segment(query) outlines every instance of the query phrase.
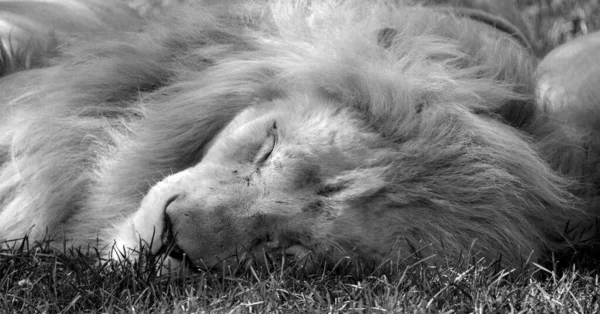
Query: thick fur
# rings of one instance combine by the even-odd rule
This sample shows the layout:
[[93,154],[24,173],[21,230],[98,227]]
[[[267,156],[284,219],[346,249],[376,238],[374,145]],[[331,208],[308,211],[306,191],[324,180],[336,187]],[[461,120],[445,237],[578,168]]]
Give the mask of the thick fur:
[[[433,255],[436,263],[470,254],[492,260],[500,257],[505,266],[520,266],[525,259],[539,260],[553,252],[562,252],[572,246],[569,231],[576,226],[579,235],[592,220],[591,202],[596,193],[580,170],[596,167],[593,159],[565,169],[580,142],[569,145],[569,121],[549,120],[534,101],[534,59],[514,38],[481,23],[425,7],[375,1],[298,1],[253,2],[236,6],[191,4],[154,19],[142,33],[114,32],[68,46],[57,66],[14,74],[3,79],[0,130],[0,239],[17,239],[27,234],[36,241],[48,236],[77,245],[96,246],[110,256],[112,247],[136,249],[141,237],[157,255],[162,251],[163,238],[173,239],[194,264],[211,266],[248,252],[256,256],[261,250],[284,251],[299,258],[307,254],[334,262],[345,256],[357,256],[370,263],[391,259],[402,264]],[[557,146],[568,152],[556,154]]]

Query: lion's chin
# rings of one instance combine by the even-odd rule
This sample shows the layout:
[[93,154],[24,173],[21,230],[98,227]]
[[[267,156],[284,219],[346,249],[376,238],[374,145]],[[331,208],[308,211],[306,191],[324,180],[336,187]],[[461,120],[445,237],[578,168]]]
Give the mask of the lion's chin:
[[303,245],[299,244],[295,244],[285,249],[285,256],[291,258],[295,262],[296,268],[299,268],[305,272],[310,273],[315,272],[318,264],[312,251]]
[[270,268],[276,265],[283,267],[290,267],[302,272],[309,273],[315,272],[318,264],[312,251],[304,245],[298,243],[290,245],[286,248],[268,248],[263,245],[259,245],[251,250],[236,254],[225,258],[218,259],[214,258],[192,260],[181,248],[176,245],[172,246],[166,254],[162,269],[171,272],[183,268],[195,271],[203,271],[223,274],[228,275],[232,275],[240,271],[246,271],[252,268]]

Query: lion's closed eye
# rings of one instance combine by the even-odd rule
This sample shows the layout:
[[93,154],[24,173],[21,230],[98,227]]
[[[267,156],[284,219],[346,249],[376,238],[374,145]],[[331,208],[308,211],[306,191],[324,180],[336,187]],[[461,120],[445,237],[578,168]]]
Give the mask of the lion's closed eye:
[[261,145],[256,154],[253,164],[259,166],[263,164],[271,155],[275,147],[277,140],[277,127],[275,121],[269,131],[267,139]]

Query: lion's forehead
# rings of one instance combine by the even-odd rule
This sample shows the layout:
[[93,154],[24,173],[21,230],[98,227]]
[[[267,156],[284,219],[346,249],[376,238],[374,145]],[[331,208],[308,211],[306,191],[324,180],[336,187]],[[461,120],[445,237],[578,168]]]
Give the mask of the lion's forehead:
[[268,129],[275,125],[277,130],[279,143],[297,148],[304,147],[312,147],[314,150],[336,148],[344,150],[356,150],[365,146],[355,146],[362,142],[375,141],[378,137],[375,133],[366,131],[363,121],[352,110],[324,102],[317,98],[293,98],[289,97],[254,106],[239,113],[216,138],[211,149],[208,154],[215,153],[215,151],[226,150],[234,151],[243,146],[247,146],[262,142],[268,134]]

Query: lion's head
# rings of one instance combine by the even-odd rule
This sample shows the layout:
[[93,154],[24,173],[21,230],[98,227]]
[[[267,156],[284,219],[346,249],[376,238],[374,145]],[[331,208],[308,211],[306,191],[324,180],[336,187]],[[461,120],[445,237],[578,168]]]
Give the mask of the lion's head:
[[[229,257],[239,257],[250,254],[261,256],[266,252],[279,251],[291,254],[300,248],[318,255],[343,254],[358,254],[383,256],[393,240],[382,227],[390,217],[375,204],[386,194],[392,170],[389,164],[394,153],[385,140],[365,123],[359,114],[324,97],[290,97],[257,104],[239,114],[216,138],[198,165],[173,175],[168,186],[158,186],[166,191],[157,206],[164,206],[176,243],[191,259],[212,266]],[[369,211],[381,212],[381,217],[370,217]]]
[[481,116],[441,104],[432,104],[427,108],[406,108],[412,118],[409,132],[391,137],[381,133],[377,124],[370,123],[363,113],[329,97],[315,93],[309,97],[292,94],[282,98],[265,101],[256,100],[255,104],[237,115],[213,141],[200,163],[169,177],[154,187],[155,206],[164,208],[167,222],[166,238],[172,239],[196,266],[219,266],[222,261],[237,261],[246,257],[263,258],[265,253],[279,253],[301,258],[310,253],[312,259],[335,262],[344,257],[359,257],[369,262],[380,262],[391,258],[405,261],[435,253],[455,256],[470,249],[487,257],[500,256],[512,263],[534,250],[536,255],[543,247],[535,240],[547,236],[535,223],[536,213],[556,196],[540,194],[538,183],[550,187],[554,182],[534,171],[545,167],[524,139],[510,127],[489,117]]

